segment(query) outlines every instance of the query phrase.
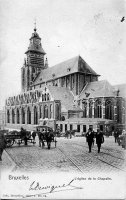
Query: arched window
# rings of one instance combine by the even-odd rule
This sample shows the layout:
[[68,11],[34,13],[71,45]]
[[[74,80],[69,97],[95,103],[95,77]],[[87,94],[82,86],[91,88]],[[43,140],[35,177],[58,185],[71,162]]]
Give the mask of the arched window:
[[102,118],[102,103],[100,99],[98,99],[95,101],[94,108],[94,117],[97,118]]
[[18,107],[17,109],[17,124],[21,123],[20,122],[20,115]]
[[22,124],[25,124],[25,111],[23,107],[22,110],[21,114],[22,118]]
[[7,110],[7,123],[10,123],[10,112],[11,111]]
[[39,118],[42,118],[42,105],[40,105],[39,110]]
[[15,112],[13,108],[12,111],[12,123],[15,123]]
[[44,96],[44,101],[46,101],[46,92]]
[[42,94],[42,101],[44,101],[44,94]]
[[89,102],[89,118],[92,118],[92,102]]
[[48,118],[48,109],[47,105],[44,105],[44,114],[43,118]]
[[58,120],[60,119],[60,111],[59,104],[56,104],[55,107],[55,119]]
[[83,113],[83,117],[86,118],[87,116],[87,102],[82,100],[82,105]]
[[38,111],[36,105],[34,108],[34,124],[38,124]]
[[49,92],[47,95],[47,100],[48,102],[50,98],[49,97]]
[[97,113],[98,115],[97,116],[98,118],[102,118],[102,106],[101,105],[97,105],[97,111],[98,109]]
[[27,124],[31,124],[31,111],[29,107],[28,106],[27,115]]
[[50,118],[53,118],[53,105],[51,103],[50,108]]
[[108,119],[112,120],[113,118],[113,108],[114,110],[112,103],[112,101],[108,99],[105,101],[105,118]]

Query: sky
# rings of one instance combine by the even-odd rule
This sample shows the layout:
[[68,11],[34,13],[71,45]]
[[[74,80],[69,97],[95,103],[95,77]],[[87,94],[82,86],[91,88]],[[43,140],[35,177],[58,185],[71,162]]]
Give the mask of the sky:
[[5,100],[8,96],[18,95],[21,91],[21,68],[26,57],[25,52],[27,49],[29,44],[29,40],[33,32],[35,19],[36,19],[36,23],[37,31],[42,40],[42,46],[48,59],[49,67],[71,58],[75,56],[79,55],[101,76],[99,80],[108,80],[110,84],[114,85],[126,83],[126,18],[123,22],[121,19],[126,16],[126,0],[19,0],[0,0],[0,109],[4,106]]

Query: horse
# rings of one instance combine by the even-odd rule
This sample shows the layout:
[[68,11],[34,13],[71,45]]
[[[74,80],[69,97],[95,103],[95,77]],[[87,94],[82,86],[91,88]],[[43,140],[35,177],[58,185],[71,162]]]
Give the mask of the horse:
[[54,141],[54,136],[53,132],[49,131],[51,132],[46,132],[45,135],[45,141],[46,139],[48,149],[50,149],[51,145],[51,142]]
[[37,133],[39,140],[39,147],[43,146],[42,147],[42,149],[45,145],[44,140],[44,133],[40,132],[39,130]]

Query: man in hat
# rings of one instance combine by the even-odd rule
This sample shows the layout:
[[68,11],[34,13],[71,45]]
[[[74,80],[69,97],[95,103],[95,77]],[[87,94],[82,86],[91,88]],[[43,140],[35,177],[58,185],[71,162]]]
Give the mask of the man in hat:
[[88,144],[89,150],[89,154],[91,151],[92,145],[94,141],[94,135],[91,129],[89,128],[87,133],[86,136],[86,140]]
[[98,149],[98,153],[100,153],[101,144],[104,143],[104,137],[102,131],[101,132],[98,128],[96,135],[96,142]]

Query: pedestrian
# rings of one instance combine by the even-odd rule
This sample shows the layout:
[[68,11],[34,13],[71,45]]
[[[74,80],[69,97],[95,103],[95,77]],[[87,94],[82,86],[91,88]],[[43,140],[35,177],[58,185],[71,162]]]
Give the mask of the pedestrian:
[[115,130],[114,133],[115,142],[116,144],[119,134],[118,130]]
[[96,135],[96,142],[98,149],[98,153],[100,153],[101,144],[104,143],[104,137],[102,131],[101,132],[98,128]]
[[32,133],[32,137],[35,142],[36,133],[34,130]]
[[91,151],[92,146],[94,139],[94,135],[91,129],[89,128],[87,133],[86,136],[86,140],[88,144],[89,150],[89,154]]
[[6,147],[6,145],[7,143],[4,135],[1,131],[0,133],[0,161],[2,161],[2,157],[3,151]]

